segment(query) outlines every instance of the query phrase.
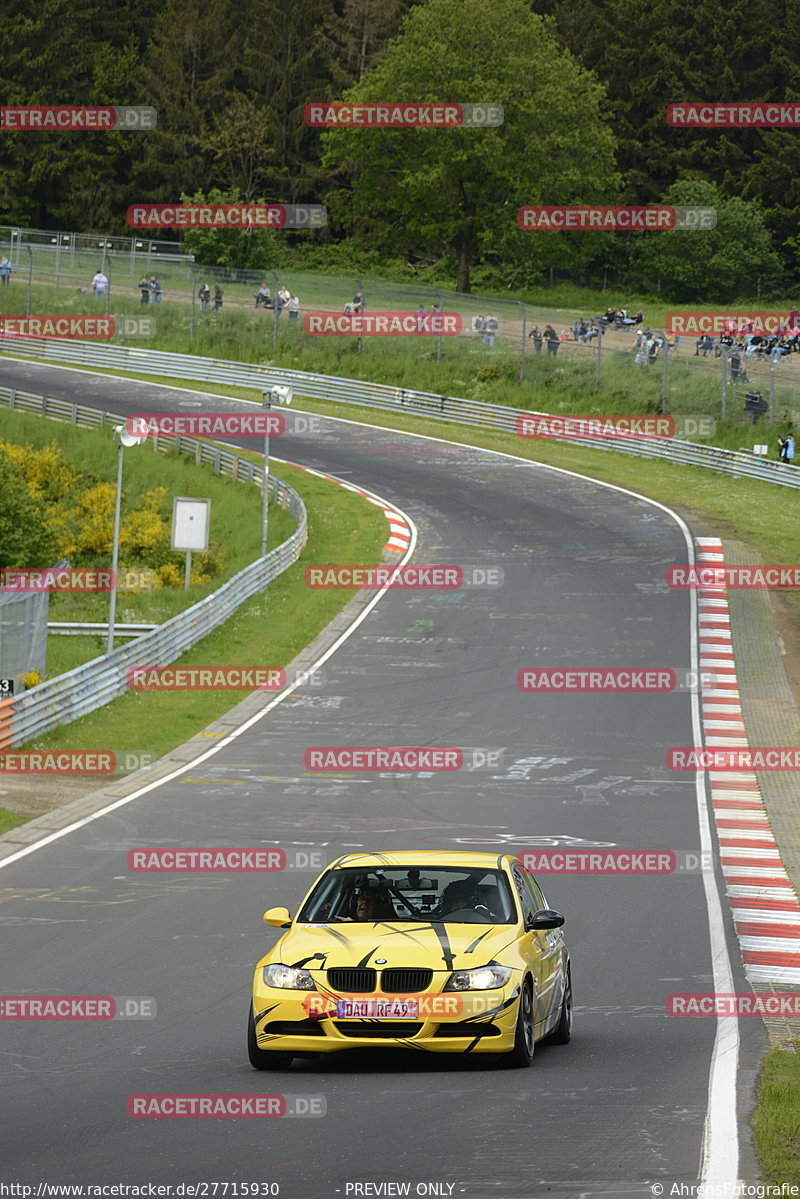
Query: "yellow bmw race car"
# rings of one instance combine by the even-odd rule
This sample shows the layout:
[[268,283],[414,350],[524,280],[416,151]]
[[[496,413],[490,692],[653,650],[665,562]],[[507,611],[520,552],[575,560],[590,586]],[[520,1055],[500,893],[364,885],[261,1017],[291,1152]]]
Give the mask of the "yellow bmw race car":
[[382,854],[349,854],[331,864],[312,887],[294,919],[285,908],[272,908],[263,915],[266,924],[288,930],[256,967],[248,1029],[249,1062],[257,1069],[287,1069],[294,1058],[356,1048],[400,1048],[447,1053],[500,1054],[511,1064],[527,1067],[533,1059],[535,1042],[545,1038],[564,1045],[571,1036],[572,998],[570,963],[561,928],[565,917],[549,909],[538,885],[515,857],[485,853],[442,852],[434,853],[401,852]]

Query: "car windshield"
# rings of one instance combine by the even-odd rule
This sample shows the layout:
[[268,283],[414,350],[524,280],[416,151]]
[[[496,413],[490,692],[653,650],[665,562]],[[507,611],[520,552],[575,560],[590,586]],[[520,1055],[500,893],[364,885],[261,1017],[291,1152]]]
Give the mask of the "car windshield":
[[426,866],[416,867],[383,866],[370,868],[343,868],[330,870],[319,882],[298,915],[298,922],[331,923],[342,921],[372,921],[443,923],[514,924],[518,918],[507,877],[502,871],[479,868]]

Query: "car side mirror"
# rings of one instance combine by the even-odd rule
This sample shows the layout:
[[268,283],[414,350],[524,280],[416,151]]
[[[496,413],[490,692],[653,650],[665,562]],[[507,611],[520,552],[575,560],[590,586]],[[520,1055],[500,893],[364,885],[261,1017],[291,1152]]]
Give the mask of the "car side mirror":
[[263,917],[264,923],[273,927],[286,928],[291,926],[291,916],[288,910],[284,907],[275,907],[264,912]]
[[530,917],[526,924],[526,929],[539,931],[555,929],[562,926],[565,922],[564,916],[554,910],[546,909],[540,909]]

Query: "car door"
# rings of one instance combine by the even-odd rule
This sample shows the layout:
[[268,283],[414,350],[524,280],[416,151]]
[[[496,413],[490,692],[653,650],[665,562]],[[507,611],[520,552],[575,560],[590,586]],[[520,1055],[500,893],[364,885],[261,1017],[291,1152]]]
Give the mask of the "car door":
[[[549,1014],[560,1013],[566,981],[567,957],[562,928],[542,931],[540,935],[546,945],[549,1006]],[[523,871],[523,876],[537,910],[550,908],[546,898],[532,875]]]
[[[535,930],[527,932],[523,939],[523,951],[530,962],[536,988],[535,1020],[537,1025],[537,1035],[541,1035],[555,1005],[560,999],[562,981],[561,960],[562,953],[561,949],[562,939],[559,929],[551,930]],[[543,896],[535,881],[529,873],[523,871],[515,864],[512,868],[515,886],[521,901],[526,925],[534,914],[546,906]]]

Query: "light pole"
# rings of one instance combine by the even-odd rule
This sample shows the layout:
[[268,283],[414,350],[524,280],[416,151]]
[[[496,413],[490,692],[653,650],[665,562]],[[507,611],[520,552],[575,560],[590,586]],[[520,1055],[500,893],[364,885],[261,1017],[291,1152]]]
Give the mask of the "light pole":
[[262,486],[262,531],[261,558],[266,557],[267,551],[268,529],[268,493],[269,471],[269,414],[273,404],[287,406],[291,404],[293,393],[291,387],[274,385],[271,389],[263,391],[264,405],[267,415],[264,443],[264,460]]
[[146,436],[136,436],[128,433],[124,426],[114,426],[114,436],[118,446],[118,461],[112,557],[112,587],[110,597],[109,626],[108,630],[107,653],[111,653],[114,647],[114,636],[117,590],[117,570],[118,566],[122,476],[124,448],[142,444],[146,441]]
[[28,281],[27,292],[26,315],[30,315],[31,309],[32,278],[33,262],[32,248],[25,242],[25,249],[27,250],[29,257]]

